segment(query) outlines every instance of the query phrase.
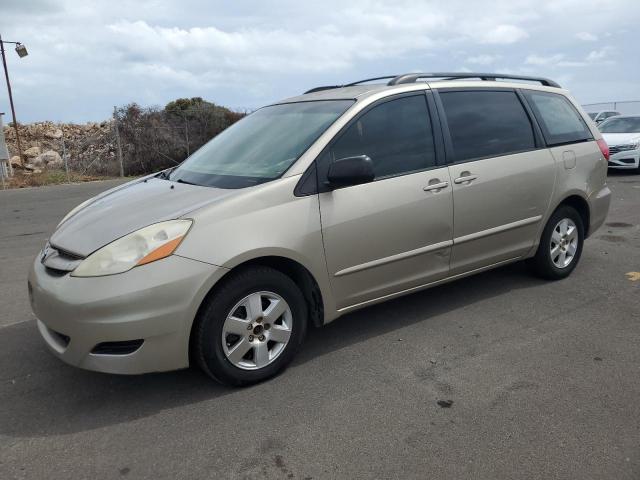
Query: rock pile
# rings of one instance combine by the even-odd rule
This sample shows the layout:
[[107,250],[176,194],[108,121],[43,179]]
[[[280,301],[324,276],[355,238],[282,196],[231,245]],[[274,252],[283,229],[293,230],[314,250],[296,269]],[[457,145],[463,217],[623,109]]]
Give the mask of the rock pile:
[[112,122],[77,124],[54,123],[50,121],[19,125],[19,129],[22,151],[22,159],[18,155],[14,128],[5,125],[4,132],[11,159],[11,164],[16,168],[36,172],[46,169],[62,169],[65,165],[65,153],[69,168],[73,171],[81,171],[91,167],[92,172],[102,173],[113,170],[115,163],[115,141]]

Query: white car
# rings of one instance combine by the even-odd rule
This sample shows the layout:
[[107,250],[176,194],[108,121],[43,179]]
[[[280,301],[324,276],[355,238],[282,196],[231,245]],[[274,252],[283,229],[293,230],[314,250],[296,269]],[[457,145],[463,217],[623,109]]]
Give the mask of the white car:
[[616,111],[602,111],[598,112],[592,112],[588,113],[589,117],[598,125],[603,122],[609,118],[620,115],[620,113]]
[[611,118],[599,125],[599,129],[609,147],[609,167],[619,169],[636,169],[640,170],[640,115],[626,115]]

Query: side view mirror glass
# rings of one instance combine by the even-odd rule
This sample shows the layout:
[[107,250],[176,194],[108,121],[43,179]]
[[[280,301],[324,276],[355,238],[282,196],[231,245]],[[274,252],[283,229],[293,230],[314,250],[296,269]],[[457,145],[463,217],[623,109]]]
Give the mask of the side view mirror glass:
[[335,161],[329,166],[328,175],[328,181],[331,187],[335,188],[366,183],[373,181],[375,176],[371,159],[366,155],[347,157]]

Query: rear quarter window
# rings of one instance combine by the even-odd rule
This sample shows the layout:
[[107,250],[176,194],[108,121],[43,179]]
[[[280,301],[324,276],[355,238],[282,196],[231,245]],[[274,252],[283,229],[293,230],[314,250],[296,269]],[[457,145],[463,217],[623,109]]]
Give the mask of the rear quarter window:
[[571,143],[594,139],[591,132],[581,116],[568,99],[562,95],[548,92],[528,91],[523,92],[533,111],[539,123],[547,144],[552,145]]

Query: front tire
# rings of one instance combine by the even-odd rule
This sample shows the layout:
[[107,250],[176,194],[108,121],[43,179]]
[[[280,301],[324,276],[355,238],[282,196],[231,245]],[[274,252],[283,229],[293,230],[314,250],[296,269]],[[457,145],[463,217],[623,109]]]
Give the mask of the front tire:
[[195,321],[193,342],[194,356],[200,366],[208,375],[222,383],[233,386],[244,386],[265,380],[281,372],[293,359],[305,336],[307,328],[307,306],[302,293],[295,283],[283,273],[270,267],[256,266],[242,269],[231,274],[204,302]]
[[535,274],[543,278],[551,280],[558,280],[568,277],[575,268],[581,256],[584,240],[584,226],[581,216],[572,206],[562,205],[552,214],[545,227],[536,254],[529,262]]

